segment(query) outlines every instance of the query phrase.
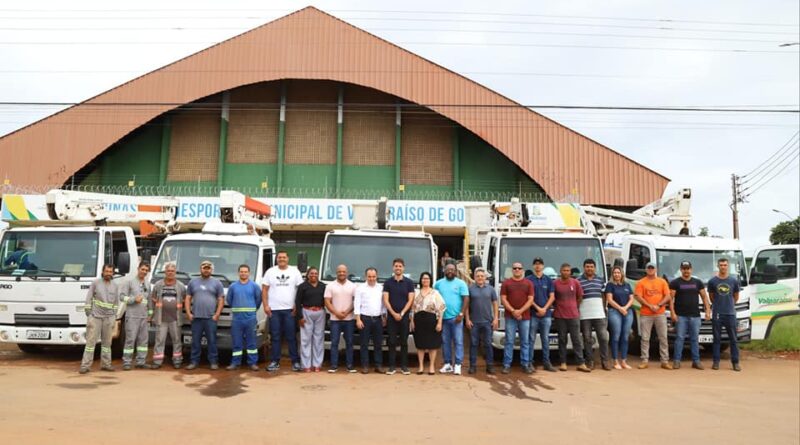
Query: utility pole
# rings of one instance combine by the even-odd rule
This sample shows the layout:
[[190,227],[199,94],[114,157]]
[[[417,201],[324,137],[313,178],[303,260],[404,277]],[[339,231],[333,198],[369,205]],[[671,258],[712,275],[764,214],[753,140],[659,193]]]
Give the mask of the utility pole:
[[733,236],[735,239],[739,239],[739,231],[738,208],[738,204],[743,202],[742,198],[739,191],[739,178],[735,173],[731,175],[732,185],[732,201],[730,207],[732,211],[733,227]]

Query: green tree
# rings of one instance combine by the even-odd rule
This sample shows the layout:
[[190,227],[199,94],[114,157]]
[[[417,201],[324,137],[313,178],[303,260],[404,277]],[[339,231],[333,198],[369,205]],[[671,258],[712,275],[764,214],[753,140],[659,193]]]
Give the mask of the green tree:
[[771,234],[769,239],[772,244],[796,244],[800,243],[800,216],[794,220],[790,221],[785,221],[778,224],[771,229]]
[[709,228],[706,226],[705,226],[700,227],[700,228],[698,236],[702,236],[705,237],[709,236]]

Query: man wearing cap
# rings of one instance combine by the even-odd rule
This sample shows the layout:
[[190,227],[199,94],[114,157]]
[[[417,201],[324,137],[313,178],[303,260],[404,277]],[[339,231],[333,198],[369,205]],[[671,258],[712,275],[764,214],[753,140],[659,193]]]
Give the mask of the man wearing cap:
[[671,370],[672,366],[669,361],[669,356],[667,330],[667,324],[665,316],[665,309],[670,300],[670,292],[668,283],[664,279],[657,276],[655,263],[649,261],[646,265],[646,276],[637,282],[634,292],[635,299],[641,304],[640,313],[640,325],[641,362],[638,369],[644,369],[648,368],[650,341],[651,332],[654,326],[658,337],[661,368]]
[[212,277],[213,263],[207,259],[200,263],[200,277],[192,279],[187,286],[187,293],[184,308],[188,319],[191,323],[192,336],[191,351],[191,360],[187,370],[193,370],[199,365],[202,347],[202,336],[206,337],[208,360],[212,370],[218,369],[218,352],[216,342],[217,320],[218,322],[224,303],[224,288],[220,281]]
[[544,274],[544,261],[540,256],[533,259],[533,274],[526,278],[531,281],[534,287],[534,299],[531,309],[530,340],[531,350],[531,364],[533,367],[533,352],[535,348],[535,341],[538,332],[541,343],[543,369],[550,372],[557,372],[550,362],[550,353],[549,338],[552,322],[552,306],[555,300],[553,284],[553,280],[548,276]]
[[688,331],[692,362],[692,367],[700,370],[704,369],[700,361],[699,346],[699,333],[701,324],[700,311],[697,303],[702,296],[706,320],[712,319],[708,297],[702,281],[692,276],[692,264],[688,261],[682,261],[680,265],[681,276],[676,278],[670,282],[670,289],[671,299],[669,303],[671,318],[676,327],[676,336],[674,346],[673,369],[680,368],[684,344]]

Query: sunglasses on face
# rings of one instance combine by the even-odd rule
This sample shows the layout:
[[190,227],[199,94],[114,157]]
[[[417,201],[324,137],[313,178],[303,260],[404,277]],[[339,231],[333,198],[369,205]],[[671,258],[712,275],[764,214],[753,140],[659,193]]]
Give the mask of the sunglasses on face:
[[522,267],[512,267],[513,270],[522,270]]

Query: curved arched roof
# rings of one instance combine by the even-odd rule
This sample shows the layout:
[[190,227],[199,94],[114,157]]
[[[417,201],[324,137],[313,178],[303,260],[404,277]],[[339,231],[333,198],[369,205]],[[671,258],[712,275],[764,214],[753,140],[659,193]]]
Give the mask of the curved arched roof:
[[35,185],[60,184],[125,135],[158,116],[176,107],[216,93],[252,83],[284,79],[310,79],[339,81],[370,87],[427,107],[465,127],[502,152],[543,188],[555,200],[577,193],[583,203],[618,206],[643,205],[660,197],[669,179],[588,138],[518,104],[466,78],[312,7],[308,7],[254,29],[133,80],[6,136],[0,139],[0,150],[5,161],[5,171],[12,183]]

